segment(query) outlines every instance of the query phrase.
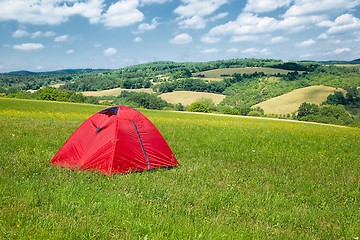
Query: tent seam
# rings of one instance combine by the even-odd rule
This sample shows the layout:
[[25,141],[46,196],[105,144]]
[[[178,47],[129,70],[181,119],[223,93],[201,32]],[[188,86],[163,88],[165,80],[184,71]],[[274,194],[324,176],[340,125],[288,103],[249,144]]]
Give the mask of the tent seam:
[[133,119],[132,122],[136,131],[140,145],[142,149],[145,159],[146,162],[148,167],[148,170],[151,169],[150,159],[149,161],[149,159],[144,145],[139,131],[138,132],[138,128],[136,123]]
[[110,167],[109,172],[110,170],[110,175],[114,174],[113,173],[113,168],[114,158],[116,150],[116,148],[118,140],[118,136],[117,132],[118,132],[119,119],[118,117],[119,111],[116,116],[117,117],[116,121],[115,132],[115,139],[113,144],[114,144],[112,156],[110,160],[111,161],[110,163]]

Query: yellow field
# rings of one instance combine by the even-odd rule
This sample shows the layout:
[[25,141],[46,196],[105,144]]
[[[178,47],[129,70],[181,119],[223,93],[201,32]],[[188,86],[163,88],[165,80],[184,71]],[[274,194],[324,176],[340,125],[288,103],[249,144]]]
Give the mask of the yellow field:
[[275,114],[286,114],[296,112],[300,105],[304,102],[312,103],[316,104],[320,104],[325,101],[329,94],[333,94],[335,90],[339,90],[344,91],[344,90],[326,86],[311,86],[306,88],[297,89],[289,93],[276,97],[255,105],[252,107],[260,107],[268,114],[272,113]]
[[140,92],[153,93],[153,90],[149,88],[133,89],[113,88],[115,89],[104,90],[100,91],[92,91],[80,92],[85,96],[94,96],[98,97],[107,96],[116,96],[120,95],[121,92],[124,91]]
[[225,78],[221,77],[200,77],[202,78],[195,77],[191,77],[194,79],[200,79],[206,81],[210,81],[208,82],[213,81],[221,81]]
[[183,91],[176,91],[167,93],[165,93],[158,96],[167,102],[175,104],[180,103],[183,105],[189,105],[194,102],[198,100],[206,98],[207,99],[211,99],[215,104],[219,104],[225,97],[225,95],[219,94],[201,92]]

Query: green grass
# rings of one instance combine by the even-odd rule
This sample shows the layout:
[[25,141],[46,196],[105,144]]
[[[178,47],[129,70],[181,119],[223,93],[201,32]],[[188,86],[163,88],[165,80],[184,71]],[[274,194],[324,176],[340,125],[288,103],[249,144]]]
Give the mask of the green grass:
[[72,171],[50,165],[49,161],[63,143],[82,122],[101,108],[100,106],[6,99],[0,99],[0,239],[350,239],[360,236],[359,183],[360,129],[327,126],[269,120],[168,112],[141,110],[161,130],[182,166],[169,170],[161,169],[153,171],[108,177],[97,173]]

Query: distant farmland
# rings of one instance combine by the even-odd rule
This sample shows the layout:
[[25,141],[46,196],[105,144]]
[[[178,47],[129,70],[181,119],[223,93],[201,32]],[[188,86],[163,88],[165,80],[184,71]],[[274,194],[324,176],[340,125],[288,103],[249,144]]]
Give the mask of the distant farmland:
[[333,94],[336,88],[325,86],[311,86],[306,88],[297,89],[291,92],[268,100],[258,104],[254,105],[254,107],[259,107],[263,109],[265,113],[284,114],[292,113],[296,111],[303,102],[313,103],[316,104],[320,104],[325,101],[327,97],[331,94]]
[[97,91],[89,91],[83,92],[81,93],[85,96],[94,96],[98,97],[107,96],[116,96],[120,95],[122,91],[127,91],[140,92],[153,93],[153,91],[151,88],[131,89],[115,88],[113,89]]
[[183,105],[189,105],[194,102],[198,100],[206,98],[207,99],[211,99],[215,104],[219,104],[225,97],[225,95],[219,94],[201,92],[183,91],[176,91],[167,93],[165,93],[158,96],[167,102],[175,104],[180,103]]
[[[294,72],[292,71],[274,68],[258,67],[249,67],[247,68],[234,68],[216,69],[207,71],[197,72],[192,74],[193,77],[197,77],[199,75],[204,75],[205,78],[222,78],[227,75],[228,76],[232,76],[234,73],[245,74],[243,73],[250,74],[257,72],[263,72],[266,74],[278,74],[276,73],[282,74],[286,74],[289,72]],[[303,72],[298,72],[301,73]]]

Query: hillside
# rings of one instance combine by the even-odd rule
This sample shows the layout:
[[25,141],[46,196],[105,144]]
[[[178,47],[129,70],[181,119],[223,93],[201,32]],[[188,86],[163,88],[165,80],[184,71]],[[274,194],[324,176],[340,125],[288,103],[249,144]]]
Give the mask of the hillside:
[[311,86],[309,87],[301,88],[282,95],[277,97],[272,98],[268,100],[255,105],[253,107],[259,107],[263,109],[267,114],[290,114],[296,112],[300,105],[304,102],[313,103],[319,105],[326,100],[329,95],[334,93],[334,91],[340,90],[332,87],[322,86]]
[[106,177],[95,172],[74,171],[49,164],[50,159],[74,131],[89,117],[105,106],[0,98],[0,126],[2,136],[0,142],[0,203],[0,239],[79,239],[83,238],[110,239],[269,239],[352,239],[358,236],[360,213],[358,209],[359,170],[357,166],[360,153],[360,129],[309,124],[263,119],[219,116],[138,109],[150,119],[163,135],[182,166],[171,169],[161,169],[139,173]]

